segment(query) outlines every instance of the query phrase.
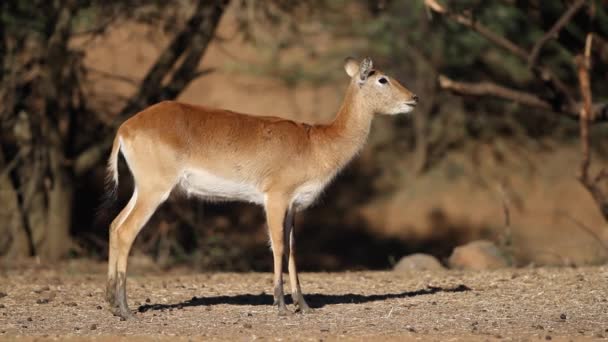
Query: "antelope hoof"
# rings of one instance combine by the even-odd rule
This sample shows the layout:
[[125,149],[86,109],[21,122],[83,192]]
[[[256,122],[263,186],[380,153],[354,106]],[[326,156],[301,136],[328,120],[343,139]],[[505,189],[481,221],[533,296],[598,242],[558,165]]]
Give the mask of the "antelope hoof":
[[308,314],[313,313],[313,309],[312,309],[306,304],[302,305],[296,305],[296,311],[297,313]]
[[117,306],[112,309],[112,313],[116,316],[121,318],[121,320],[134,320],[138,318],[127,308]]
[[278,316],[283,317],[287,316],[291,316],[293,313],[290,311],[284,306],[279,306],[278,311]]
[[308,305],[303,296],[300,292],[297,292],[292,294],[292,296],[293,302],[296,308],[296,312],[299,313],[310,313],[314,311],[308,306]]

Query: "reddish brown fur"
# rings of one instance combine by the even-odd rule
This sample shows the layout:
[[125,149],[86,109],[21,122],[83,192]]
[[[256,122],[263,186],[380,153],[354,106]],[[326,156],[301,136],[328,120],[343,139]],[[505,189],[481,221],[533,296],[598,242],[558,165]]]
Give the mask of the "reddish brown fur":
[[[165,200],[172,189],[183,179],[185,170],[200,170],[205,173],[198,177],[219,177],[232,187],[243,185],[243,192],[258,191],[263,194],[275,263],[275,301],[282,315],[286,312],[283,298],[282,277],[282,255],[289,255],[289,273],[295,303],[301,311],[309,310],[300,290],[295,263],[293,224],[285,221],[285,216],[293,217],[293,211],[307,207],[334,176],[352,159],[365,143],[374,114],[410,111],[416,105],[417,97],[396,81],[376,70],[371,74],[371,60],[366,59],[360,66],[352,60],[347,60],[345,67],[352,79],[334,122],[323,125],[310,125],[274,117],[262,117],[170,101],[153,105],[129,119],[118,130],[110,160],[110,169],[113,179],[117,181],[116,161],[118,152],[122,151],[135,180],[136,190],[131,201],[112,223],[110,241],[108,297],[115,313],[123,317],[131,316],[126,303],[126,293],[124,282],[126,271],[126,262],[131,245],[137,234],[159,204]],[[380,77],[391,81],[388,85],[379,83]]]

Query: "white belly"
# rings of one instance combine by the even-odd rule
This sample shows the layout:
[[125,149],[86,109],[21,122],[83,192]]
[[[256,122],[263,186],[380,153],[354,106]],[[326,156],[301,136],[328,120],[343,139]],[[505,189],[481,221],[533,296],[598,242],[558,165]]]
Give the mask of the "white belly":
[[[181,189],[189,195],[197,196],[210,201],[244,201],[261,205],[264,205],[265,199],[265,194],[254,185],[246,182],[232,180],[215,175],[203,169],[189,169],[184,172],[179,184]],[[326,186],[330,179],[322,181],[313,181],[305,183],[296,188],[291,199],[291,204],[299,209],[303,209],[311,205],[318,197]]]
[[264,195],[255,185],[228,179],[218,176],[201,169],[186,170],[183,175],[179,186],[189,194],[209,200],[225,200],[244,201],[259,204],[264,204]]

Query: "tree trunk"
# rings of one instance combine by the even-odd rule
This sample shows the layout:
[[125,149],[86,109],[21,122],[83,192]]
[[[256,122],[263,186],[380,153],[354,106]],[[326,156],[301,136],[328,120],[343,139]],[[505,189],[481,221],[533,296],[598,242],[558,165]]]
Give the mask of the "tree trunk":
[[0,255],[12,259],[27,257],[31,255],[30,241],[20,213],[18,197],[10,177],[8,168],[12,167],[11,163],[7,163],[0,149],[0,163],[4,168],[0,173],[0,201],[3,205],[0,206],[0,222],[5,222],[6,224],[0,226]]
[[[0,154],[0,221],[10,223],[0,227],[0,255],[5,257],[36,255],[48,260],[55,260],[65,256],[76,246],[70,236],[75,190],[85,173],[101,163],[112,140],[110,134],[100,142],[97,135],[88,144],[85,138],[76,145],[72,135],[75,117],[92,113],[80,96],[83,54],[70,48],[69,42],[72,34],[73,19],[82,4],[74,0],[49,2],[48,15],[49,21],[44,32],[30,36],[30,40],[40,45],[35,48],[35,56],[23,52],[24,48],[19,46],[10,51],[14,55],[24,54],[24,61],[5,56],[7,33],[0,18],[0,111],[0,153],[6,153],[6,158]],[[158,100],[177,97],[192,80],[205,73],[196,70],[229,0],[197,0],[195,10],[187,24],[162,54],[142,82],[139,90],[118,115],[119,121]],[[10,172],[3,172],[2,167],[18,156],[19,162],[13,165]],[[14,74],[27,76],[12,77],[20,82],[7,83],[8,77]],[[3,69],[10,69],[12,74],[2,73]],[[79,156],[72,155],[83,149]]]
[[66,256],[70,250],[74,245],[70,236],[71,218],[73,195],[73,183],[69,181],[71,178],[67,170],[59,164],[63,157],[60,150],[53,146],[49,152],[51,176],[50,186],[46,189],[48,202],[46,210],[46,217],[45,238],[39,248],[37,254],[46,259],[55,260]]

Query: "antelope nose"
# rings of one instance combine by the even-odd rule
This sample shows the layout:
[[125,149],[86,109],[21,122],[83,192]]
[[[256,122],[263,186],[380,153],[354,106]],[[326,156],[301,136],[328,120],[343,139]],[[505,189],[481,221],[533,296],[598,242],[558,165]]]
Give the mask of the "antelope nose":
[[413,94],[412,99],[413,101],[417,103],[419,99],[419,97],[415,94]]

